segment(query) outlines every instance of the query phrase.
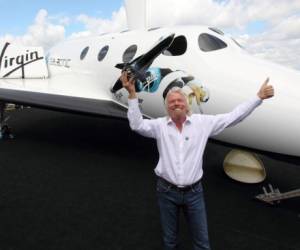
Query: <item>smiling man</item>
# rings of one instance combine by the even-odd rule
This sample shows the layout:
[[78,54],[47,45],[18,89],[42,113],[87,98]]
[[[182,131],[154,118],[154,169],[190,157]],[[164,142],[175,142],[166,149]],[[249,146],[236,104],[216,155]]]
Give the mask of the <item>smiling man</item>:
[[207,226],[206,214],[201,179],[203,175],[202,160],[204,151],[208,138],[221,132],[227,127],[232,126],[243,120],[257,107],[261,104],[264,99],[271,98],[274,94],[274,90],[272,86],[268,84],[269,78],[264,82],[256,96],[244,103],[237,106],[234,110],[229,113],[216,115],[192,114],[185,95],[180,88],[177,87],[170,89],[165,99],[168,116],[150,120],[143,118],[139,109],[137,96],[135,88],[135,83],[133,79],[128,79],[127,73],[123,72],[121,78],[123,86],[129,92],[128,101],[128,117],[131,129],[144,136],[156,139],[159,153],[159,161],[155,169],[155,173],[157,176],[157,196],[160,214],[163,236],[164,249],[169,250],[178,249],[178,224],[180,211],[183,210],[186,219],[189,226],[193,242],[193,250],[210,249]]

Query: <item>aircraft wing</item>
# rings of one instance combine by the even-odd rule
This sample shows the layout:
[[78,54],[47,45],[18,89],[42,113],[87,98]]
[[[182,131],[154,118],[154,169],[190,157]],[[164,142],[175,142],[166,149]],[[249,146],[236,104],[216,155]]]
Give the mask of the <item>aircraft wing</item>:
[[69,75],[61,75],[46,79],[0,79],[0,101],[37,107],[55,110],[86,114],[98,116],[105,116],[121,118],[127,118],[127,108],[116,102],[101,88],[101,83],[94,77],[73,73]]
[[63,69],[55,66],[49,75],[43,48],[39,47],[26,47],[15,45],[6,42],[0,45],[0,101],[26,105],[64,111],[82,113],[93,115],[126,118],[126,107],[112,100],[109,90],[103,88],[104,85],[100,83],[99,76],[91,72],[70,70],[68,67]]

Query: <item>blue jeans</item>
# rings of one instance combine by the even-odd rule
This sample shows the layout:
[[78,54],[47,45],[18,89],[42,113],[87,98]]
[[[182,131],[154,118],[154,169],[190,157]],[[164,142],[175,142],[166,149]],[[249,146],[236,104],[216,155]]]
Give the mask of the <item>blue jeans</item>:
[[158,178],[157,185],[157,195],[160,212],[160,216],[162,228],[164,249],[167,250],[173,250],[178,249],[178,238],[179,216],[180,210],[183,210],[185,217],[191,233],[193,244],[193,250],[206,250],[210,249],[208,235],[206,213],[202,187],[201,182],[187,191],[182,191],[175,188]]

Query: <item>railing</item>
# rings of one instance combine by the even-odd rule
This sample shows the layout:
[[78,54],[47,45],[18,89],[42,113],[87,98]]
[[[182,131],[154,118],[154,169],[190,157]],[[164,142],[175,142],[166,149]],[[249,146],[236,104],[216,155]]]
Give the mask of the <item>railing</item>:
[[265,187],[263,187],[263,189],[264,193],[262,194],[257,195],[256,198],[262,201],[266,202],[270,204],[274,204],[274,202],[279,203],[281,200],[286,199],[298,197],[300,197],[300,189],[298,189],[283,193],[280,192],[278,188],[274,189],[271,184],[268,184],[270,191],[269,193]]

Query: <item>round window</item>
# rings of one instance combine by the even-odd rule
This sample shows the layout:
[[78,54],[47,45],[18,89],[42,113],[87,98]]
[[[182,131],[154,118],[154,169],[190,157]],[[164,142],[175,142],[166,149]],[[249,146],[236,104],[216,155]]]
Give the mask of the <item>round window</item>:
[[137,45],[132,45],[126,49],[123,55],[123,62],[126,63],[131,61],[134,57],[137,51]]
[[85,47],[87,48],[84,48],[80,55],[80,59],[83,60],[86,56],[88,52],[89,48],[90,47]]
[[109,46],[107,45],[105,46],[99,51],[98,56],[98,61],[102,61],[105,57],[109,49]]

